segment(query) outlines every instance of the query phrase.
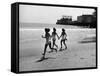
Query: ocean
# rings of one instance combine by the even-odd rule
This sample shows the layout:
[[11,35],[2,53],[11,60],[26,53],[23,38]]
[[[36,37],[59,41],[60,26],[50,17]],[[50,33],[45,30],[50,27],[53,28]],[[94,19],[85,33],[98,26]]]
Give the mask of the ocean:
[[60,28],[72,29],[76,29],[81,28],[81,27],[70,25],[63,25],[51,24],[39,23],[20,23],[20,28],[28,28],[35,29],[39,29],[44,28],[42,29],[47,28],[51,28],[51,29],[55,27],[55,28],[62,29]]

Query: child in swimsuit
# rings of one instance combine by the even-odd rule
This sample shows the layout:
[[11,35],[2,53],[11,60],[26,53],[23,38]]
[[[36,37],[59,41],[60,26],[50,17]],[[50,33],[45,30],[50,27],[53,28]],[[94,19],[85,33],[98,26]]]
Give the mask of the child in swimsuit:
[[62,49],[62,42],[64,45],[66,50],[67,48],[67,46],[65,42],[67,40],[66,36],[67,38],[67,35],[64,28],[62,30],[61,36],[60,35],[59,40],[61,38],[60,45],[61,43],[61,48],[59,49]]
[[45,28],[45,36],[41,35],[43,36],[41,37],[46,39],[46,41],[44,49],[43,58],[45,58],[45,55],[47,47],[50,46],[48,47],[52,50],[58,50],[51,47],[51,37],[49,31],[51,30],[49,28]]
[[56,30],[57,29],[53,28],[52,37],[53,47],[53,49],[55,45],[57,49],[58,47],[58,45],[56,45],[55,41],[56,43],[56,36],[57,36],[59,40],[59,37],[57,33],[56,34]]

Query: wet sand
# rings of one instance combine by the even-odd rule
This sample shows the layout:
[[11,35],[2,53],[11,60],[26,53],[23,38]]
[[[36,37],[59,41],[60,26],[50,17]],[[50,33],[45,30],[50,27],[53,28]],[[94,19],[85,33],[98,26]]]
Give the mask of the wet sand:
[[[20,32],[20,61],[19,66],[20,64],[19,70],[22,71],[27,71],[42,70],[59,69],[77,68],[91,67],[95,67],[96,65],[96,49],[95,34],[96,36],[95,31],[95,29],[89,29],[85,30],[85,29],[76,30],[72,30],[66,29],[66,31],[68,38],[67,36],[68,41],[66,41],[66,43],[68,47],[68,49],[60,52],[61,51],[50,53],[47,52],[51,50],[48,47],[47,51],[46,56],[48,59],[44,60],[45,61],[38,62],[40,59],[42,55],[44,47],[45,41],[45,39],[43,39],[42,40],[41,35],[44,34],[44,30],[42,29],[38,29],[32,30],[34,29],[27,29],[29,30],[24,30]],[[58,45],[60,49],[60,40],[57,40],[56,42]],[[60,33],[61,29],[57,30],[58,35],[60,35]]]

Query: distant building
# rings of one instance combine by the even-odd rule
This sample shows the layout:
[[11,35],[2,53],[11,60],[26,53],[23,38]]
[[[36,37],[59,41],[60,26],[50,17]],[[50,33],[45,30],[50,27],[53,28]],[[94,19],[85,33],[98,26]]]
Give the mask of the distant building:
[[55,24],[68,24],[72,22],[72,16],[69,16],[63,15],[61,19],[57,20],[57,23]]
[[69,16],[63,15],[61,19],[60,17],[59,21],[58,19],[56,23],[57,24],[70,25],[82,26],[83,27],[93,28],[97,27],[97,20],[96,13],[97,15],[96,11],[91,14],[87,14],[79,16],[77,16],[77,20],[76,21],[72,21],[72,16]]
[[92,15],[82,15],[77,17],[77,21],[80,23],[92,23],[94,20],[94,16]]

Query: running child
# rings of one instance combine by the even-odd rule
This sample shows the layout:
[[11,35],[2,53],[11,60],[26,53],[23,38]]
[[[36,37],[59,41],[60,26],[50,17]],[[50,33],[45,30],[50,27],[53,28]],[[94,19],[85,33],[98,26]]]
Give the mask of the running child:
[[[57,29],[53,28],[52,36],[52,40],[53,44],[52,48],[54,48],[55,45],[58,50],[58,45],[54,42],[56,42],[56,38],[57,36],[59,40],[59,37],[57,33],[56,34],[56,30]],[[54,50],[50,51],[53,52],[53,51]],[[57,51],[56,50],[56,52],[57,52]]]
[[65,42],[67,40],[66,36],[67,38],[67,35],[64,28],[62,30],[61,36],[60,35],[59,40],[61,38],[60,45],[61,43],[61,48],[59,49],[62,49],[62,42],[64,45],[66,50],[67,48],[67,46]]
[[50,46],[48,47],[52,50],[56,50],[57,52],[57,49],[52,48],[51,45],[51,37],[49,31],[51,30],[49,28],[45,28],[45,36],[41,35],[43,36],[41,37],[46,39],[46,41],[44,49],[43,57],[42,57],[44,60],[45,56],[47,47]]

